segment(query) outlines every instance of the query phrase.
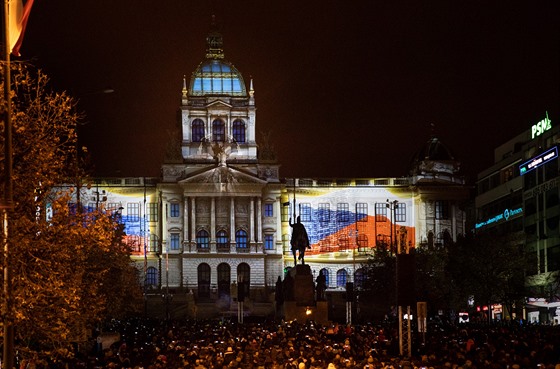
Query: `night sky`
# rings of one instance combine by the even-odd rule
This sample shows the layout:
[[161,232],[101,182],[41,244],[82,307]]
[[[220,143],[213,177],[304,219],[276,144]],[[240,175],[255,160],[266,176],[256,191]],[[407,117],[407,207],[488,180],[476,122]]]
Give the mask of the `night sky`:
[[[80,99],[80,107],[87,115],[87,124],[81,127],[80,136],[92,153],[96,176],[158,176],[170,130],[178,127],[177,119],[183,74],[188,78],[205,56],[205,40],[214,13],[223,33],[225,57],[243,74],[247,87],[253,77],[257,110],[257,140],[262,132],[270,132],[281,165],[281,177],[398,177],[407,175],[412,155],[434,134],[450,147],[456,158],[462,162],[462,173],[471,183],[478,172],[492,164],[494,148],[543,119],[547,111],[552,124],[560,124],[560,6],[557,1],[454,1],[294,0],[200,1],[176,0],[35,0],[21,52],[49,75],[55,90],[66,90]],[[99,93],[108,87],[116,91],[111,94]]]

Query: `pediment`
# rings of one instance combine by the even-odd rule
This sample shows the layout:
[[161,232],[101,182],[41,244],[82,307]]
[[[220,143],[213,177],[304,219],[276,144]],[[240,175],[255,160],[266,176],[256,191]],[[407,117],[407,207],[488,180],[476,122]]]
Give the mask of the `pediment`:
[[217,166],[210,169],[205,169],[200,172],[194,173],[186,178],[177,183],[181,185],[187,185],[194,184],[198,185],[211,184],[227,184],[235,186],[238,185],[240,186],[253,185],[265,186],[267,182],[255,176],[228,166]]
[[207,104],[207,108],[218,109],[231,109],[232,107],[232,105],[225,102],[221,100],[217,100],[210,102]]

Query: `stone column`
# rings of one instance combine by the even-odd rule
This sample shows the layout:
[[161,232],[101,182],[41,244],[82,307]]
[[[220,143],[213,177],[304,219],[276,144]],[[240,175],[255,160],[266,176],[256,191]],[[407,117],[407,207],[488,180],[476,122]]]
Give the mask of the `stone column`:
[[[191,212],[190,221],[191,236],[190,239],[191,245],[195,245],[193,246],[196,247],[196,198],[191,196],[190,201],[191,199],[191,203],[190,214]],[[191,250],[192,252],[192,247]]]
[[210,252],[216,252],[216,214],[215,201],[215,197],[211,197],[211,204],[210,225]]
[[187,251],[190,251],[190,246],[188,230],[188,224],[189,226],[188,217],[188,198],[184,197],[183,208],[183,243],[182,241],[183,247],[183,253]]
[[235,230],[236,232],[235,221],[235,203],[233,195],[230,199],[230,252],[234,252],[236,247]]
[[249,216],[249,221],[250,245],[254,244],[255,242],[255,234],[254,225],[255,221],[254,208],[254,198],[250,197]]

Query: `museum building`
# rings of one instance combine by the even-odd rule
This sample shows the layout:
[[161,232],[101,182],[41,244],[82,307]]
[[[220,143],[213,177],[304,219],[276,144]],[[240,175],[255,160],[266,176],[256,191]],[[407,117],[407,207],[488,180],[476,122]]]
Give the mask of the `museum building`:
[[91,188],[83,188],[82,198],[91,206],[118,213],[126,231],[126,241],[131,247],[148,297],[173,299],[174,315],[205,317],[234,311],[239,292],[246,296],[248,314],[267,314],[273,309],[275,284],[295,262],[290,246],[291,226],[298,217],[307,230],[311,247],[304,256],[315,278],[321,273],[326,277],[327,299],[345,291],[348,281],[359,289],[363,280],[362,265],[376,248],[385,247],[392,251],[405,253],[418,245],[442,245],[467,232],[466,207],[470,190],[458,173],[459,163],[437,137],[429,137],[412,158],[410,172],[398,178],[337,178],[334,172],[332,178],[281,178],[276,157],[266,136],[257,144],[256,133],[256,96],[252,79],[248,84],[234,65],[225,59],[221,34],[213,29],[207,36],[206,56],[189,78],[183,77],[180,99],[180,135],[163,164],[160,178],[99,178]]

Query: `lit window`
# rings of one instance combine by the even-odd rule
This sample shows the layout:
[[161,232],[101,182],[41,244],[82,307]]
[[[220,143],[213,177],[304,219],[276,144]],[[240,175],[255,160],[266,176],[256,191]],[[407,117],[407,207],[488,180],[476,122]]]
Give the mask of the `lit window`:
[[319,213],[319,222],[322,223],[328,223],[330,220],[330,204],[326,203],[321,203],[320,202],[318,211]]
[[367,222],[368,220],[368,207],[367,203],[356,203],[356,221],[359,222]]
[[222,120],[218,119],[217,119],[213,122],[212,127],[212,141],[215,142],[225,142],[225,124]]
[[247,232],[243,230],[238,230],[236,233],[236,247],[239,248],[247,248]]
[[225,230],[221,230],[217,232],[216,237],[217,248],[220,249],[229,249],[229,238],[227,233]]
[[239,143],[244,143],[246,139],[245,136],[245,131],[246,133],[245,127],[245,123],[241,120],[238,119],[233,122],[232,131],[234,140]]
[[170,206],[170,216],[173,217],[179,217],[180,213],[180,208],[179,203],[171,203]]
[[271,203],[268,203],[264,204],[264,216],[267,217],[272,217],[273,215],[273,204]]
[[395,205],[395,222],[406,222],[406,204],[402,203],[399,203]]
[[198,250],[199,249],[208,249],[209,247],[209,236],[208,232],[204,230],[201,230],[197,232],[196,241]]
[[376,203],[375,206],[375,212],[376,222],[386,222],[387,220],[387,204],[385,203]]
[[138,222],[139,220],[139,204],[137,203],[128,203],[127,206],[127,218],[126,220],[130,222]]
[[349,204],[347,203],[341,203],[337,204],[337,222],[341,223],[345,223],[349,222]]
[[170,249],[173,250],[179,250],[180,248],[180,235],[177,233],[174,233],[170,234]]
[[273,235],[265,235],[264,238],[264,245],[266,250],[274,250],[274,239]]
[[347,277],[347,273],[345,269],[341,269],[337,271],[337,287],[346,287]]
[[204,128],[204,122],[200,119],[195,119],[192,123],[192,142],[201,142],[203,139],[205,135]]
[[150,222],[154,222],[158,220],[158,203],[148,203],[147,206],[148,215],[148,219]]
[[154,267],[149,267],[147,268],[146,281],[146,285],[148,286],[152,286],[157,287],[158,283],[158,270]]
[[312,220],[311,217],[311,207],[310,203],[302,203],[301,206],[301,218],[300,218],[302,222],[309,222]]

